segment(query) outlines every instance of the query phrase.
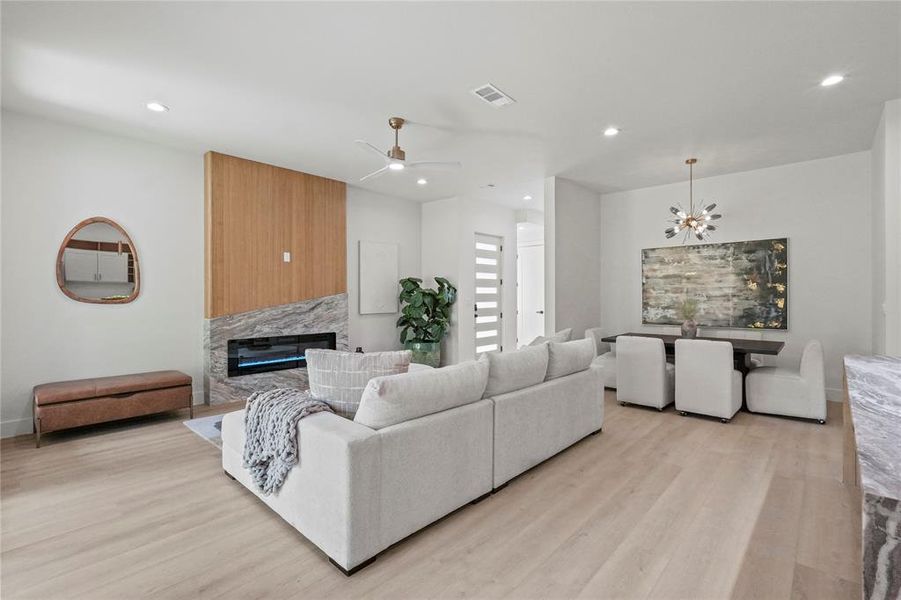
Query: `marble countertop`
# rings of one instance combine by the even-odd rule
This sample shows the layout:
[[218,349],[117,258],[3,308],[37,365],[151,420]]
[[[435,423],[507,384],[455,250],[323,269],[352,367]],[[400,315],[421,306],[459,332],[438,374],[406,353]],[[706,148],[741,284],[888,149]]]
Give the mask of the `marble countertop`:
[[865,493],[901,501],[901,358],[882,356],[865,356],[851,355],[844,358],[846,377],[859,461],[860,486]]

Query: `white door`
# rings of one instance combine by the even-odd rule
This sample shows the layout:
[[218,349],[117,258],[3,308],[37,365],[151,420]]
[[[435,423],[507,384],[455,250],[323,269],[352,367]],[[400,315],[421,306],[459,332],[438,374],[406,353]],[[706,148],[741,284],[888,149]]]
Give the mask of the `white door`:
[[98,252],[98,265],[99,281],[108,283],[117,282],[127,282],[128,278],[128,255],[124,252],[120,254],[113,252]]
[[476,234],[475,239],[475,354],[499,350],[503,350],[502,341],[503,324],[502,301],[502,255],[503,249],[502,238],[490,235]]
[[544,299],[544,245],[539,245],[519,246],[518,253],[518,345],[523,346],[545,333]]

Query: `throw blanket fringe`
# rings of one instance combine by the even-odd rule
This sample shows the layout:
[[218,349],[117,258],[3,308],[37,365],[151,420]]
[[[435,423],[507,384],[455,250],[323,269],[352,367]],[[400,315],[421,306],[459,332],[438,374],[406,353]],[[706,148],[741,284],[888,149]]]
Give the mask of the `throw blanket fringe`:
[[247,400],[245,415],[245,442],[243,458],[244,467],[250,471],[256,488],[264,495],[268,495],[280,489],[290,469],[299,462],[297,424],[302,417],[322,411],[333,411],[328,405],[311,397],[308,391],[285,388],[253,393]]

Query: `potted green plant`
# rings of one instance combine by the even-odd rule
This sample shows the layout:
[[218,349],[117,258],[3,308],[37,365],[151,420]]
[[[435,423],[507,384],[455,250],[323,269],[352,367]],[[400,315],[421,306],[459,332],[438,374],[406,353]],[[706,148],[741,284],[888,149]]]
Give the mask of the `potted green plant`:
[[438,285],[437,289],[421,287],[422,280],[414,277],[408,277],[400,280],[401,291],[398,298],[402,304],[401,314],[396,326],[401,328],[400,339],[406,349],[412,350],[412,362],[438,367],[440,363],[440,342],[449,329],[451,309],[456,300],[458,290],[444,277],[434,277],[435,281]]
[[681,327],[682,338],[692,339],[697,337],[698,326],[694,319],[697,315],[698,311],[698,302],[693,299],[686,299],[682,301],[678,310],[680,316],[683,320]]

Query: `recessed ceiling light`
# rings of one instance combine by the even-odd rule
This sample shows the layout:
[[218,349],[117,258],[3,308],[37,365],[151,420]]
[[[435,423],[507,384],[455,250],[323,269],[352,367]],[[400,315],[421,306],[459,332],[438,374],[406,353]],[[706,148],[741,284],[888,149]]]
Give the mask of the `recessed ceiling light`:
[[154,112],[169,112],[169,107],[161,103],[157,102],[149,102],[145,105],[147,109]]
[[603,131],[604,135],[604,136],[611,137],[616,136],[620,131],[618,128],[614,127],[609,127]]
[[392,170],[399,171],[404,169],[405,167],[403,163],[399,162],[392,162],[388,164],[388,168]]
[[425,185],[428,183],[426,179],[424,178],[420,178],[417,180],[417,184],[420,185]]
[[524,201],[529,201],[533,199],[531,195],[525,195],[523,198]]
[[838,74],[834,74],[827,77],[821,81],[820,86],[827,87],[835,85],[843,81],[845,76]]

